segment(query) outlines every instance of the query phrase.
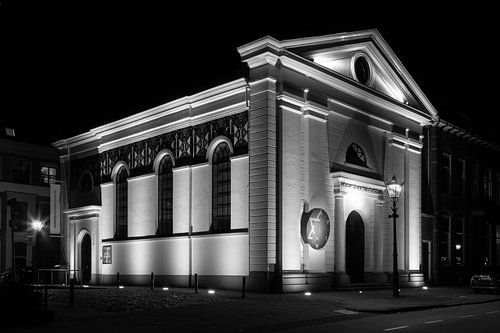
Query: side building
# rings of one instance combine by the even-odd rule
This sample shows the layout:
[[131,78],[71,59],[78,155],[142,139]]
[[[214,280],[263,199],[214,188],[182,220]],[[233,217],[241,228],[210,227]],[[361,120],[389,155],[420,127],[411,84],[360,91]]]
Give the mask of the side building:
[[0,267],[1,271],[15,268],[16,272],[20,276],[27,270],[35,273],[37,268],[50,267],[61,263],[61,252],[59,237],[51,237],[50,212],[51,207],[50,194],[50,184],[57,182],[59,175],[59,162],[58,151],[52,147],[37,145],[20,141],[16,138],[14,129],[2,127],[0,137]]
[[443,120],[438,122],[425,128],[423,164],[422,237],[423,243],[422,248],[423,268],[425,279],[437,285],[456,284],[467,284],[472,274],[486,269],[499,268],[500,264],[500,147],[493,143]]
[[421,165],[423,129],[439,119],[436,111],[376,29],[348,33],[280,41],[267,36],[237,49],[249,69],[249,76],[90,130],[86,133],[53,143],[60,150],[64,184],[69,185],[68,200],[64,204],[64,244],[70,267],[84,283],[116,283],[118,273],[122,283],[147,284],[153,272],[157,283],[165,285],[190,286],[196,273],[201,287],[240,288],[243,276],[250,290],[294,291],[340,287],[354,283],[388,283],[392,274],[393,240],[392,220],[388,219],[391,203],[385,192],[385,182],[394,176],[406,182],[399,201],[397,237],[399,277],[402,285],[417,286],[424,284],[421,269]]

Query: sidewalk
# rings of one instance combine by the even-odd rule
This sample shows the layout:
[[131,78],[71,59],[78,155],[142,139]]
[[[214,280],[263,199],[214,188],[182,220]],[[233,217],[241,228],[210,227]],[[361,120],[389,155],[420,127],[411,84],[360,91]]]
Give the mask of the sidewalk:
[[[158,289],[152,292],[147,287],[127,287],[122,290],[116,288],[79,290],[75,292],[75,307],[70,307],[61,294],[51,296],[49,307],[55,311],[54,323],[42,324],[36,328],[37,332],[45,332],[70,331],[74,332],[97,331],[125,332],[139,330],[143,332],[151,332],[163,330],[178,331],[221,331],[225,332],[272,331],[344,320],[380,314],[456,305],[500,301],[500,295],[484,294],[475,294],[468,288],[438,287],[425,290],[420,288],[402,289],[399,298],[393,297],[390,289],[379,290],[318,292],[308,296],[301,294],[278,294],[246,293],[245,299],[241,299],[241,293],[236,291],[216,290],[214,294],[208,294],[206,290],[202,290],[196,295],[192,289],[176,288],[165,291]],[[16,327],[17,331],[29,330],[29,327]]]

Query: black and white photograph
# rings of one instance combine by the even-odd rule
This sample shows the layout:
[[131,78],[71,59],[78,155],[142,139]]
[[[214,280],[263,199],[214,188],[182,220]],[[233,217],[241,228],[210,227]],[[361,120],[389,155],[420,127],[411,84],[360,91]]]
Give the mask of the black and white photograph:
[[168,2],[164,1],[60,2],[32,2],[0,0],[0,331],[13,332],[461,332],[497,332],[500,327],[500,152],[499,67],[500,21],[494,5],[408,2]]

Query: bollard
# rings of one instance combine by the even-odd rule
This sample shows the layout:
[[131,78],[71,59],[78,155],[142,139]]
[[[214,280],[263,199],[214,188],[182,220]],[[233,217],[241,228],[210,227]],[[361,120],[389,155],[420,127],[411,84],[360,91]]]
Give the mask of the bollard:
[[46,284],[44,287],[44,310],[47,311],[48,307],[48,287]]
[[198,274],[195,274],[195,293],[198,293]]
[[73,306],[74,304],[74,290],[75,282],[74,278],[71,278],[70,281],[70,306]]
[[120,275],[119,277],[120,273],[118,271],[116,274],[116,286],[119,287],[120,285]]
[[245,290],[246,282],[246,278],[244,275],[242,278],[242,283],[241,298],[244,299],[245,297]]
[[154,289],[154,272],[151,272],[151,276],[150,287],[153,292]]

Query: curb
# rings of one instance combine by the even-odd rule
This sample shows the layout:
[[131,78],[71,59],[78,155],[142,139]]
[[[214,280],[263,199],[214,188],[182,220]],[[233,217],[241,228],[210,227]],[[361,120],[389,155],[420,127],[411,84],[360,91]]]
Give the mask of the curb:
[[469,305],[480,304],[495,302],[500,301],[500,298],[496,299],[493,299],[481,301],[475,301],[463,303],[453,304],[443,304],[423,305],[403,307],[393,308],[387,309],[372,309],[364,308],[346,307],[347,310],[360,312],[389,314],[403,312],[419,311],[437,308],[444,308],[449,307]]

